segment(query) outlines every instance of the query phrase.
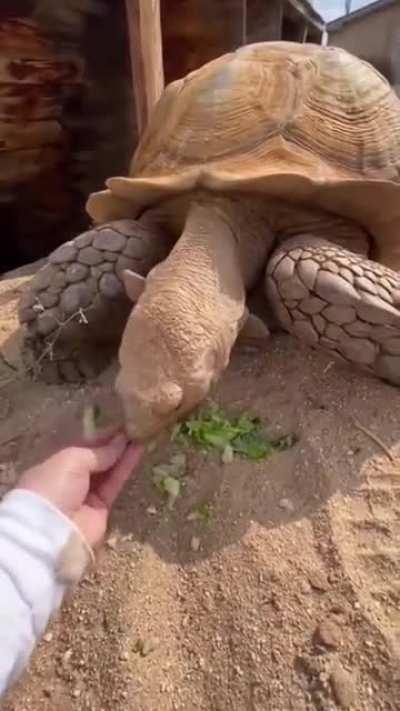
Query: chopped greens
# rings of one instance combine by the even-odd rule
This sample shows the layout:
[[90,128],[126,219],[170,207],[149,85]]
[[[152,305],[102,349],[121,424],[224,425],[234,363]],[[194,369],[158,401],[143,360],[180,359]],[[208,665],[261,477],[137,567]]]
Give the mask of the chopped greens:
[[95,439],[97,432],[101,415],[100,407],[96,404],[92,405],[88,405],[84,408],[83,415],[83,431],[84,439],[89,442]]
[[171,458],[169,463],[156,465],[152,469],[153,482],[159,491],[166,496],[168,508],[173,510],[176,500],[180,494],[182,485],[180,479],[186,472],[186,457],[184,453],[178,453]]
[[180,493],[181,488],[181,484],[179,480],[175,478],[171,477],[167,477],[162,480],[162,488],[168,498],[168,508],[173,509],[175,502],[178,497]]
[[228,417],[221,409],[213,408],[202,412],[179,425],[175,430],[173,435],[176,440],[197,445],[207,450],[216,449],[222,453],[222,463],[230,463],[236,454],[248,459],[256,461],[269,457],[276,451],[283,451],[293,446],[297,440],[293,434],[274,440],[269,439],[262,429],[261,423],[258,418],[245,415],[237,417]]
[[212,508],[210,504],[205,502],[196,507],[188,516],[187,519],[189,521],[198,521],[207,526],[210,522],[212,517]]

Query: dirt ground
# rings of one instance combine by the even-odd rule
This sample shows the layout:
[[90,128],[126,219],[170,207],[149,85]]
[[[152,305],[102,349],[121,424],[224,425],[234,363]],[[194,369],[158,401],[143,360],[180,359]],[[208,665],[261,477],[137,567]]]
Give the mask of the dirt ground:
[[[325,355],[305,349],[286,335],[273,336],[266,353],[253,354],[238,351],[213,397],[229,412],[249,411],[260,416],[271,434],[297,433],[299,440],[295,447],[256,464],[238,460],[223,466],[216,457],[190,450],[187,484],[173,512],[169,512],[151,482],[150,466],[167,460],[176,447],[165,434],[125,490],[116,506],[107,543],[99,555],[96,569],[88,575],[51,626],[22,681],[4,703],[4,711],[278,711],[333,710],[339,708],[373,711],[400,709],[400,393],[396,389],[332,362]],[[30,381],[19,372],[21,336],[17,331],[15,312],[17,298],[28,277],[0,282],[0,419],[0,479],[4,493],[22,468],[76,436],[81,403],[100,391],[111,403],[112,367],[89,388],[57,387]],[[188,520],[189,513],[205,502],[212,507],[209,523]],[[145,657],[137,652],[139,639],[147,647]],[[200,539],[200,550],[193,550],[193,537]],[[370,434],[380,438],[387,451]]]

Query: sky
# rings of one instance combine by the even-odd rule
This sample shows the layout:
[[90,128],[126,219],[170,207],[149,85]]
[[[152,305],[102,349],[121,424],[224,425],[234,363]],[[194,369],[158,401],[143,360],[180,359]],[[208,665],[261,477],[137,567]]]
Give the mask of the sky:
[[[313,0],[312,3],[317,11],[326,21],[332,20],[345,14],[345,0]],[[371,0],[352,0],[352,5],[351,7],[352,11],[360,8],[371,3]]]

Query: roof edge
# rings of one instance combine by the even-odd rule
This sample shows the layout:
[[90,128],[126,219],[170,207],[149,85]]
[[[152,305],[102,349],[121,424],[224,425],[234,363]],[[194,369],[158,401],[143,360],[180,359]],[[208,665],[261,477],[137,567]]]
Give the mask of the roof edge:
[[332,21],[327,24],[327,30],[330,32],[335,32],[353,21],[363,18],[363,17],[391,6],[397,4],[399,0],[377,0],[368,5],[358,9],[346,15],[340,17]]
[[322,17],[316,11],[308,0],[288,0],[289,4],[296,10],[305,17],[306,20],[311,24],[312,24],[322,31],[324,31],[326,27],[326,24]]

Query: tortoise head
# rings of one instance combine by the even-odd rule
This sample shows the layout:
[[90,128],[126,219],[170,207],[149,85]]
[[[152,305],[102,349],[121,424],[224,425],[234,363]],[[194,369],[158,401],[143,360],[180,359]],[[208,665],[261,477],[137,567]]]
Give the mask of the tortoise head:
[[[175,422],[201,402],[207,394],[213,381],[217,379],[221,370],[213,336],[206,331],[196,332],[194,341],[190,331],[193,321],[190,317],[184,319],[185,305],[177,296],[168,299],[167,293],[160,293],[151,274],[144,292],[145,279],[127,271],[124,275],[125,287],[131,299],[136,302],[126,325],[119,352],[120,369],[116,381],[116,389],[123,406],[126,430],[132,440],[146,440]],[[228,352],[225,359],[225,365],[229,356]]]

